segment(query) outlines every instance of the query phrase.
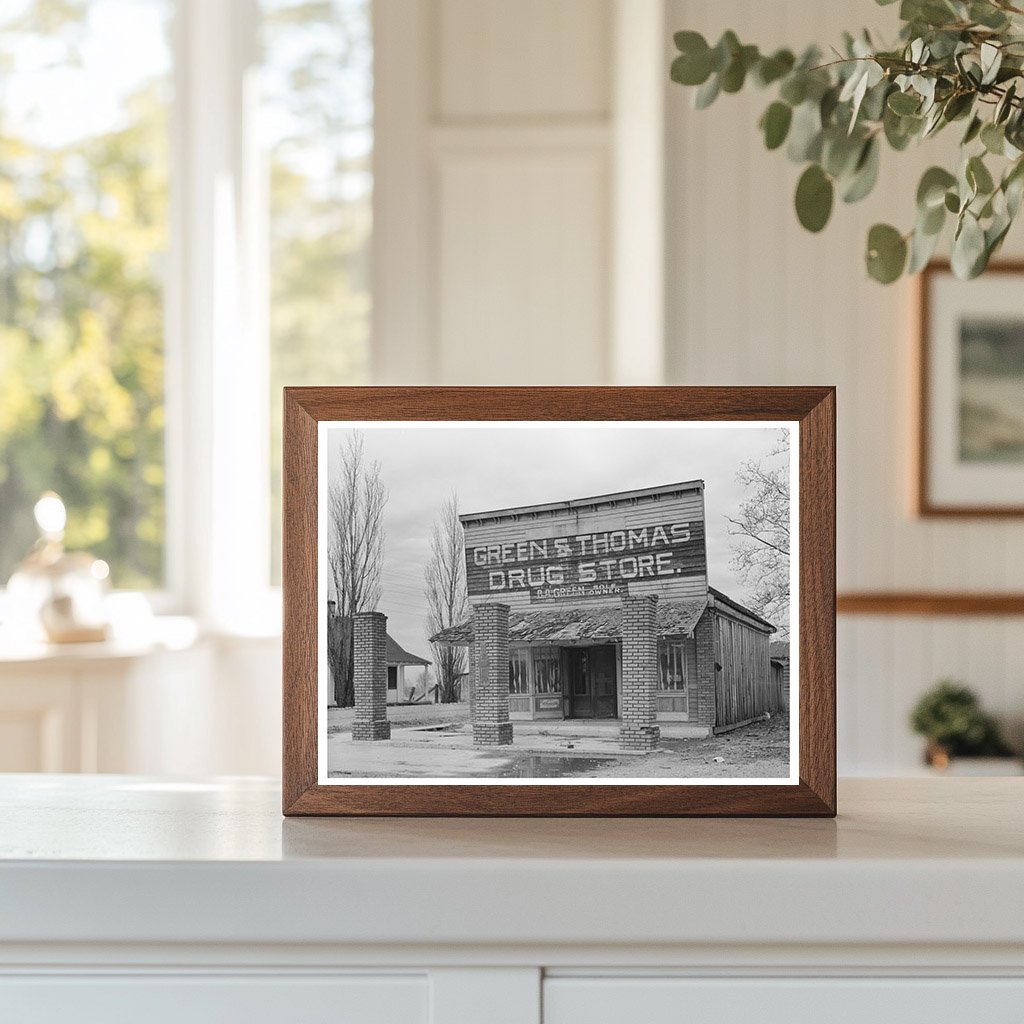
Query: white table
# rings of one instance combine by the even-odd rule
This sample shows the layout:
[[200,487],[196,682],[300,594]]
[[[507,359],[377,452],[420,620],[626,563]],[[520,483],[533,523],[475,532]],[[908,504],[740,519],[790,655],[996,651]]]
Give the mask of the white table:
[[276,785],[247,779],[184,783],[135,777],[0,776],[0,1019],[27,1024],[54,1021],[233,1022],[494,1022],[764,1022],[1020,1024],[1024,1015],[1024,787],[1021,780],[970,779],[858,780],[841,783],[839,820],[283,820]]

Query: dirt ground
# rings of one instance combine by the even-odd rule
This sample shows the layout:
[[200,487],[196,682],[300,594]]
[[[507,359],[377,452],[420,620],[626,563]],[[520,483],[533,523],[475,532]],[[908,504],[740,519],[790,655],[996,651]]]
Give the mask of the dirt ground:
[[789,722],[786,713],[764,721],[758,721],[723,734],[702,739],[663,739],[657,752],[642,758],[624,758],[600,769],[583,773],[589,776],[723,778],[766,778],[789,777]]
[[[648,778],[777,778],[789,775],[789,722],[786,713],[705,739],[662,738],[658,750],[646,756],[628,755],[590,759],[562,755],[554,749],[541,758],[525,753],[515,774],[526,776]],[[514,747],[497,748],[492,751],[471,748],[460,753],[454,749],[457,741],[446,744],[442,734],[428,740],[436,758],[451,759],[450,775],[509,775],[505,762],[520,755]],[[388,707],[388,718],[397,729],[454,723],[468,724],[469,710],[467,704],[423,704]],[[404,760],[414,755],[392,748],[391,744],[373,744],[373,767],[352,774],[389,775],[450,774],[445,768],[418,771]],[[339,749],[339,765],[350,761],[355,752],[344,734],[350,733],[354,709],[330,708],[327,733],[346,745]],[[455,761],[471,755],[472,764],[456,770]],[[396,760],[393,766],[376,763],[381,758]],[[428,752],[422,748],[414,757],[425,758]],[[529,743],[529,735],[522,734],[522,743]],[[615,746],[613,735],[608,737],[610,748]],[[491,760],[495,762],[492,770],[487,770]]]
[[[469,705],[464,703],[439,704],[424,703],[409,705],[388,705],[387,716],[390,722],[403,728],[454,722],[469,722]],[[328,711],[328,735],[350,731],[354,715],[354,708],[344,708],[330,707]]]

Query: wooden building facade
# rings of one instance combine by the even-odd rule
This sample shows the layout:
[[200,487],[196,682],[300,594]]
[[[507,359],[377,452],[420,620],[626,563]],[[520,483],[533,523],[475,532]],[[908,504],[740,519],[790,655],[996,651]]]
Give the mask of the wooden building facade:
[[[641,710],[656,735],[656,722],[674,722],[674,734],[705,735],[734,727],[780,707],[769,665],[769,639],[774,626],[708,585],[703,481],[694,481],[553,503],[462,515],[469,597],[472,608],[496,604],[508,607],[509,719],[623,719],[624,686],[637,670],[635,656],[624,670],[624,649],[638,639],[627,608],[640,597],[653,609],[651,644],[637,648],[651,651],[639,689],[630,684],[625,700],[633,708],[637,691],[651,706]],[[433,641],[472,646],[473,619],[439,633]]]

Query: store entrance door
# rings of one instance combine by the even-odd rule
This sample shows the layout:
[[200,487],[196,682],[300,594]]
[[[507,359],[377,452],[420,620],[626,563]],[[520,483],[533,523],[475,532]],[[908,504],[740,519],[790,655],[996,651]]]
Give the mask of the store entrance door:
[[616,656],[614,644],[582,648],[568,649],[569,718],[617,718],[616,683]]

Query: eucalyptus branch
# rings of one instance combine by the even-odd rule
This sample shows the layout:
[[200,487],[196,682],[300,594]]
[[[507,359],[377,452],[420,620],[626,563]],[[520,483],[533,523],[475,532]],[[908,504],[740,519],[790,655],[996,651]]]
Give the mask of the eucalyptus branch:
[[[1024,191],[1024,33],[1024,10],[1008,0],[901,0],[899,44],[889,50],[875,47],[866,32],[860,39],[847,34],[842,49],[832,47],[837,59],[822,63],[820,51],[813,47],[799,57],[787,49],[766,55],[727,30],[713,47],[699,33],[684,31],[674,37],[679,52],[670,74],[680,84],[697,87],[696,106],[706,109],[722,93],[736,93],[749,82],[777,91],[758,123],[768,150],[784,147],[790,160],[805,167],[796,188],[795,205],[799,222],[812,233],[822,230],[830,219],[837,194],[846,203],[861,201],[874,189],[880,170],[879,151],[884,142],[898,152],[959,122],[964,123],[960,163],[954,168],[932,167],[922,176],[917,192],[915,225],[907,232],[879,223],[869,231],[866,258],[867,273],[884,284],[920,270],[930,261],[949,219],[953,219],[952,267],[959,277],[973,277],[983,272],[1019,212]],[[895,0],[875,0],[884,7]]]

